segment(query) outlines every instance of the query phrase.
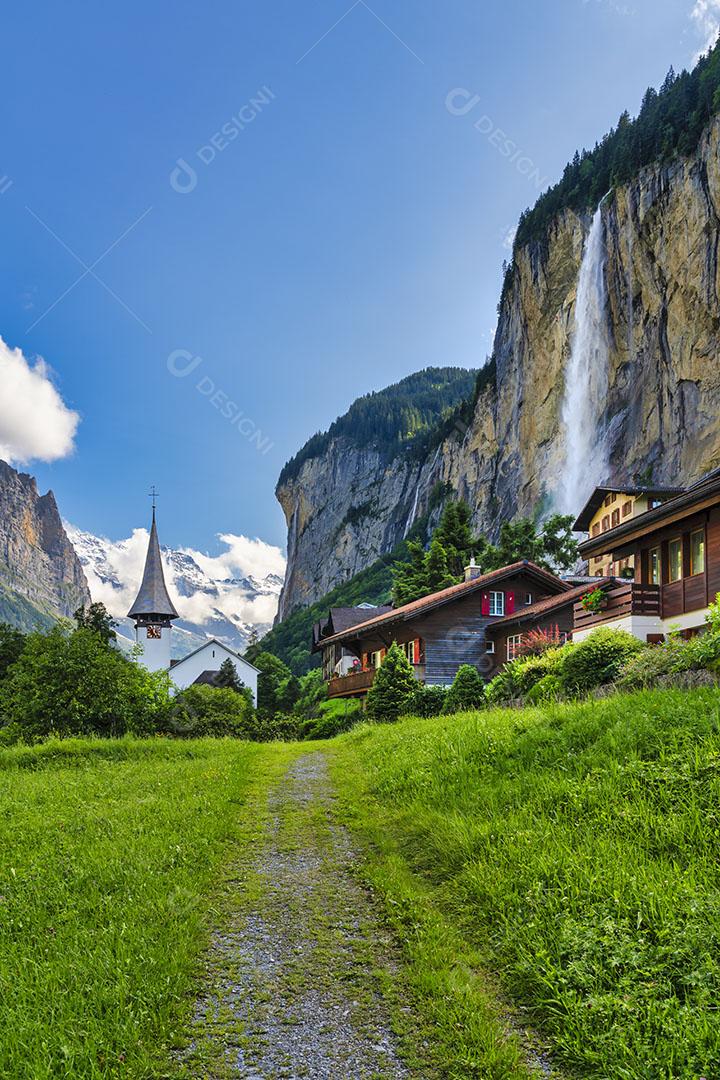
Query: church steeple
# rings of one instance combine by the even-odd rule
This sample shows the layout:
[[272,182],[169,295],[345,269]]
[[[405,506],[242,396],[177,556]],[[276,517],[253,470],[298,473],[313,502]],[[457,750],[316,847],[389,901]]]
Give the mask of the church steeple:
[[142,581],[136,598],[127,616],[135,620],[136,640],[143,645],[143,662],[151,670],[159,670],[170,667],[170,638],[173,619],[180,617],[167,591],[162,564],[156,521],[155,488],[151,493],[153,498],[152,521],[148,548]]

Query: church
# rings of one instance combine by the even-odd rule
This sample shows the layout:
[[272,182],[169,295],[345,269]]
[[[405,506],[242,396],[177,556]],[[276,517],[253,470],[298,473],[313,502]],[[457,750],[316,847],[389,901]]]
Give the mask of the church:
[[142,650],[139,661],[151,671],[168,671],[172,682],[178,691],[193,684],[202,683],[212,685],[224,660],[230,660],[243,684],[251,690],[256,705],[258,669],[214,637],[209,639],[197,649],[178,660],[171,660],[172,623],[179,615],[168,593],[164,576],[156,522],[156,508],[153,500],[152,521],[148,548],[140,590],[127,616],[134,620],[136,641]]

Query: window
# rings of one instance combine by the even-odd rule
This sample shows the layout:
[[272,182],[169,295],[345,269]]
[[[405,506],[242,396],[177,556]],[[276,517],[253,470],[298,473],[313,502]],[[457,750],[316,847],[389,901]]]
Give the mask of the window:
[[592,535],[593,537],[597,536],[600,532],[601,526],[600,522],[595,522],[592,526]]
[[611,517],[611,524],[613,528],[619,525],[620,521],[620,508],[613,510]]
[[607,494],[604,500],[604,506],[609,507],[614,500],[615,495],[611,494]]
[[679,538],[669,542],[668,549],[668,577],[670,582],[675,582],[682,579],[682,540]]
[[495,642],[487,640],[485,644],[486,646],[486,653],[491,654],[495,654]]
[[607,515],[602,518],[602,532],[607,531],[610,527],[610,517]]
[[604,559],[604,555],[594,556],[594,562],[597,564],[602,563]]
[[656,547],[648,552],[648,580],[650,584],[660,584],[661,578],[660,548]]
[[531,593],[526,593],[525,596],[525,605],[527,606],[532,605],[533,601],[533,597]]
[[630,515],[632,510],[632,500],[627,500],[622,507],[622,514],[623,518],[624,518]]
[[504,615],[505,601],[505,596],[504,592],[491,592],[489,594],[489,614],[492,616],[500,616]]
[[523,635],[521,634],[509,636],[507,640],[507,657],[508,661],[515,659],[519,652],[519,650],[522,644]]
[[370,654],[371,662],[371,666],[376,669],[377,669],[381,666],[383,654],[381,649],[376,651],[374,651]]
[[703,573],[705,569],[705,537],[704,530],[700,529],[690,534],[690,571],[691,575],[695,575]]
[[662,500],[658,498],[650,498],[648,504],[650,510],[657,508],[662,505]]

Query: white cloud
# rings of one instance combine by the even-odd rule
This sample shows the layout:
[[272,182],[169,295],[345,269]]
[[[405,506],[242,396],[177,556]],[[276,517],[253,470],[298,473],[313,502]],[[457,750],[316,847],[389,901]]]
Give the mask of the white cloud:
[[66,406],[51,379],[51,370],[42,358],[37,358],[32,365],[19,348],[11,349],[0,336],[0,458],[15,464],[26,464],[33,460],[50,462],[66,456],[73,450],[73,442],[80,416]]
[[694,63],[710,49],[714,46],[720,33],[720,0],[696,0],[690,16],[696,26],[698,33],[702,35],[703,43],[693,58]]
[[[279,585],[264,582],[269,575],[276,575],[282,579],[285,571],[285,559],[280,549],[260,540],[228,533],[219,535],[219,539],[227,549],[214,557],[189,548],[180,549],[178,554],[190,556],[199,570],[190,567],[184,575],[170,554],[163,552],[163,565],[169,593],[182,619],[200,626],[218,618],[218,612],[234,623],[240,622],[252,625],[266,625],[272,622],[277,609]],[[119,541],[97,538],[66,523],[66,529],[82,560],[93,600],[103,602],[114,617],[124,617],[134,601],[142,577],[149,536],[145,528],[135,529],[131,536]],[[252,578],[263,590],[259,593],[240,579]]]

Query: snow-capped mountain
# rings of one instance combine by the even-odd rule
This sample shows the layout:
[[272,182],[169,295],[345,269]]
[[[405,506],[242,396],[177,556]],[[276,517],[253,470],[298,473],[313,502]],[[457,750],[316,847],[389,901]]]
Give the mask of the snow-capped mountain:
[[[199,646],[209,637],[216,637],[238,652],[245,649],[253,629],[261,636],[272,624],[284,576],[284,557],[279,549],[263,542],[232,534],[221,534],[219,539],[226,549],[215,557],[188,549],[162,549],[164,569],[169,592],[181,617],[174,623],[173,656],[179,657]],[[141,579],[148,542],[148,532],[138,528],[125,540],[115,541],[96,536],[65,523],[66,532],[77,553],[86,575],[93,600],[103,602],[119,624],[117,628],[122,644],[135,641],[132,622],[125,617],[135,597]]]

